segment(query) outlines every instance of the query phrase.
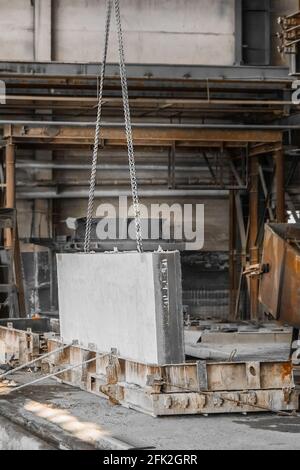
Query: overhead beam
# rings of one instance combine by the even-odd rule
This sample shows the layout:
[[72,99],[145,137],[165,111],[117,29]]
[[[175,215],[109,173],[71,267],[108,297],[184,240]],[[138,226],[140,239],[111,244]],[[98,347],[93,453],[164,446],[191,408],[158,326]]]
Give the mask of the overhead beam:
[[[228,143],[238,143],[243,144],[251,142],[276,142],[281,141],[282,135],[281,131],[263,130],[221,129],[209,129],[192,126],[182,126],[178,127],[170,125],[164,126],[155,125],[147,126],[136,124],[133,128],[133,137],[136,145],[157,145],[162,144],[169,145],[173,142],[184,142],[198,145],[202,143],[207,146],[211,143],[223,142]],[[63,143],[92,145],[94,138],[94,127],[71,127],[56,125],[52,122],[51,126],[46,125],[39,127],[34,127],[19,125],[9,125],[4,127],[4,138],[11,138],[14,143],[39,143],[56,144]],[[102,127],[101,137],[102,141],[100,145],[104,145],[107,141],[113,145],[124,145],[126,141],[123,125],[107,124]]]
[[[198,65],[177,65],[173,64],[169,65],[151,64],[127,64],[127,70],[128,78],[155,79],[184,79],[188,81],[193,80],[206,79],[218,79],[223,81],[227,79],[264,80],[282,80],[291,81],[294,79],[289,76],[289,71],[288,67],[274,66],[276,67],[264,66],[220,66]],[[99,63],[66,63],[44,62],[8,61],[0,61],[0,74],[9,72],[15,74],[49,76],[84,76],[97,77],[99,74]],[[106,75],[111,78],[119,74],[119,64],[107,64],[106,69]]]

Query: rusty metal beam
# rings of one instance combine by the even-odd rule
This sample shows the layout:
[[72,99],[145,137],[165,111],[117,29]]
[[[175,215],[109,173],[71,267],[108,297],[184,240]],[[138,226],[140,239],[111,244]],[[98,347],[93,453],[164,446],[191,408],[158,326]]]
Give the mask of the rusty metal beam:
[[[242,105],[259,106],[263,105],[274,106],[280,106],[291,105],[294,103],[290,100],[281,100],[233,99],[187,99],[145,98],[132,98],[131,101],[132,107],[146,108],[149,107],[154,111],[161,107],[185,107],[187,108],[194,107],[198,109],[200,105]],[[97,97],[51,95],[47,96],[41,95],[11,95],[6,95],[6,100],[8,103],[12,102],[21,103],[28,105],[28,102],[37,102],[47,103],[48,106],[55,102],[72,103],[83,103],[88,104],[91,106],[96,106],[97,102]],[[122,99],[118,97],[108,97],[103,100],[104,106],[115,106],[121,109],[122,105]]]
[[277,142],[271,143],[260,143],[252,146],[249,150],[249,156],[255,156],[278,151],[278,150],[282,149],[282,139]]
[[[259,260],[259,251],[257,243],[258,229],[258,207],[259,197],[258,193],[259,189],[259,166],[258,157],[255,156],[250,158],[250,183],[249,206],[249,217],[250,221],[249,232],[249,239],[250,265],[258,264]],[[251,320],[258,320],[258,302],[259,282],[258,277],[252,276],[249,281],[250,293],[250,314]]]
[[[9,251],[11,255],[11,259],[14,264],[14,268],[13,272],[18,294],[19,312],[20,317],[26,317],[26,310],[23,279],[22,274],[22,264],[17,225],[17,221],[15,221],[15,227],[5,229],[5,249]],[[6,176],[5,207],[11,209],[15,209],[16,203],[16,192],[15,169],[15,145],[9,141],[6,146],[5,151]]]
[[236,217],[235,194],[235,191],[231,190],[229,196],[229,286],[230,304],[229,317],[233,320],[235,316],[236,296],[237,291],[236,278],[237,280],[236,271],[236,261],[236,246],[237,242],[236,231],[236,226],[237,222]]
[[[250,129],[213,129],[190,127],[158,126],[136,127],[133,128],[133,137],[136,145],[142,144],[149,145],[156,143],[164,143],[169,146],[171,142],[203,143],[220,142],[231,143],[231,142],[243,144],[250,142],[277,142],[282,140],[282,131]],[[94,127],[75,127],[60,126],[59,123],[56,125],[35,127],[19,125],[4,126],[4,137],[10,137],[16,143],[23,143],[30,142],[40,143],[44,142],[50,144],[66,143],[91,145],[94,138]],[[101,136],[102,140],[102,145],[107,141],[120,145],[124,145],[126,141],[123,126],[108,125],[103,127]]]
[[15,208],[15,146],[11,143],[7,143],[5,151],[6,174],[6,208]]
[[[6,181],[5,202],[5,208],[15,209],[15,146],[10,142],[8,142],[5,148],[5,177]],[[12,249],[13,245],[13,238],[12,229],[9,228],[5,230],[5,249]]]

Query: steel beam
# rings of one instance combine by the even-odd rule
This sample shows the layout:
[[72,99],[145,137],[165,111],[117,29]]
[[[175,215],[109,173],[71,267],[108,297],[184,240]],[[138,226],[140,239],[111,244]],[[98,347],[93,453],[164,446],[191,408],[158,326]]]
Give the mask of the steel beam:
[[[170,197],[174,198],[189,197],[228,197],[229,193],[229,190],[207,189],[174,189],[176,190],[161,188],[153,189],[145,189],[141,188],[138,193],[142,197],[156,198],[159,197]],[[89,193],[88,188],[84,189],[74,189],[67,190],[47,189],[41,190],[42,189],[35,190],[19,190],[17,193],[17,199],[72,199],[81,198],[86,199]],[[130,189],[121,189],[117,187],[114,189],[105,189],[95,190],[95,197],[98,198],[126,196],[130,198],[131,194]]]
[[[127,73],[129,78],[152,79],[184,79],[188,80],[211,79],[245,79],[268,80],[293,80],[289,75],[289,71],[288,67],[252,66],[218,66],[196,65],[171,65],[149,64],[127,64]],[[97,77],[99,74],[99,63],[66,63],[44,62],[12,61],[0,61],[0,73],[7,74],[37,75],[48,76],[82,76]],[[107,64],[107,68],[106,73],[108,77],[112,77],[119,76],[119,64]]]
[[[235,146],[237,142],[241,144],[246,144],[249,142],[281,142],[282,138],[282,134],[280,130],[267,130],[238,128],[217,128],[187,125],[178,126],[149,123],[150,124],[137,124],[133,125],[133,138],[136,145],[162,145],[171,146],[175,142],[179,142],[183,145],[200,145],[209,146],[213,143],[224,143]],[[73,123],[69,125],[64,125],[60,123],[49,122],[52,124],[44,123],[39,123],[39,125],[6,125],[4,129],[4,137],[13,139],[13,143],[46,143],[50,145],[57,144],[75,144],[92,145],[94,138],[94,126],[88,126],[84,123],[78,127]],[[126,139],[123,124],[107,123],[102,126],[101,140],[102,145],[126,145]]]
[[[216,124],[204,123],[174,123],[142,122],[136,122],[132,123],[132,128],[143,129],[151,128],[162,129],[191,129],[196,130],[200,129],[205,130],[221,130],[244,131],[264,131],[277,132],[279,137],[280,132],[291,130],[300,130],[300,124],[292,124],[287,123],[282,125],[275,124],[243,124],[221,123]],[[58,121],[34,120],[22,119],[18,120],[14,119],[2,119],[0,122],[0,126],[16,126],[36,128],[61,127],[82,128],[86,129],[95,127],[95,121]],[[109,122],[105,121],[100,125],[104,128],[111,128],[118,129],[124,127],[124,122]],[[277,140],[272,139],[271,142],[276,142]]]

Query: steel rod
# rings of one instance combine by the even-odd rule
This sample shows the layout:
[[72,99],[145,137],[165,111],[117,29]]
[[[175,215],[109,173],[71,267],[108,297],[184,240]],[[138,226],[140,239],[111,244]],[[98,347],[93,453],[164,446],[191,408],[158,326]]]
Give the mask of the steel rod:
[[[280,131],[292,129],[296,130],[300,130],[300,125],[291,124],[279,125],[255,124],[210,124],[202,123],[204,124],[166,123],[144,122],[136,122],[131,124],[133,128],[159,128],[182,129],[219,129],[242,130],[275,130]],[[9,125],[20,125],[32,127],[52,127],[50,126],[59,127],[79,127],[86,128],[90,127],[95,128],[95,121],[48,121],[26,120],[0,120],[0,126]],[[124,124],[120,122],[103,122],[101,127],[108,128],[106,127],[117,128],[123,128]]]
[[50,356],[63,350],[72,345],[72,343],[65,345],[57,349],[44,354],[26,363],[12,369],[4,373],[0,374],[0,380],[9,375],[32,365],[37,362]]

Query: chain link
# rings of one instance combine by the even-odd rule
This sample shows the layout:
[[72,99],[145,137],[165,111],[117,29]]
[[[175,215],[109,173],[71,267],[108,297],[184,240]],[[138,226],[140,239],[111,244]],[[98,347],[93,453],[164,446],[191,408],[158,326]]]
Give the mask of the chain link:
[[93,213],[96,178],[98,154],[100,132],[101,128],[102,103],[103,99],[103,90],[107,55],[109,35],[111,15],[112,5],[112,0],[107,0],[106,11],[105,38],[103,54],[103,58],[101,66],[100,77],[99,92],[97,113],[95,133],[94,146],[92,160],[88,205],[87,212],[84,246],[84,252],[90,252],[90,248],[91,230]]

